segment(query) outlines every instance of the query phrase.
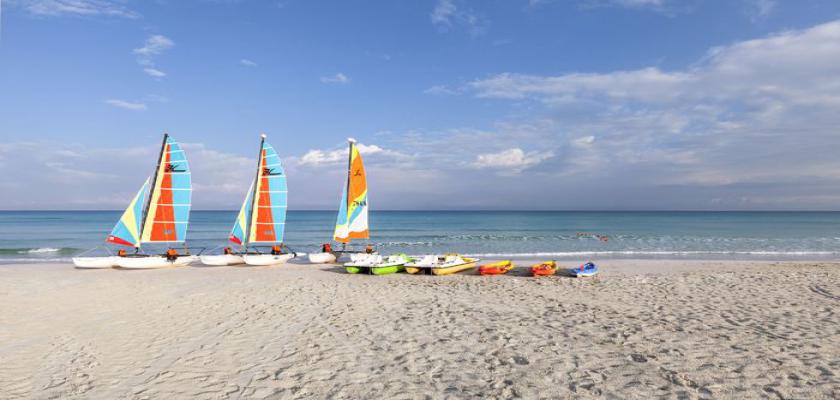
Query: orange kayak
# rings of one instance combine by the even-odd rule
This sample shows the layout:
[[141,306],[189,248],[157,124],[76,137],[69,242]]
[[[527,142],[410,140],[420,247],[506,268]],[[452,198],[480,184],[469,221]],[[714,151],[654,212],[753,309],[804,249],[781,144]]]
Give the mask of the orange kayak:
[[513,269],[514,265],[510,260],[495,263],[483,265],[479,266],[479,273],[482,275],[497,275],[504,274],[508,272]]
[[533,265],[531,268],[531,272],[533,276],[550,276],[555,274],[557,269],[557,265],[555,261],[549,261]]

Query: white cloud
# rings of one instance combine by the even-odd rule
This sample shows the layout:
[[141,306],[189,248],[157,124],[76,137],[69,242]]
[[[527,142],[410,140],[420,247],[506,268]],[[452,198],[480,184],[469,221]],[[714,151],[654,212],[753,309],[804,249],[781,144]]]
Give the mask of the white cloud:
[[142,47],[133,49],[133,53],[137,55],[137,62],[143,67],[143,71],[148,75],[157,78],[165,77],[167,74],[156,67],[155,58],[159,56],[166,51],[174,47],[175,43],[170,39],[162,35],[156,34],[148,37],[145,41]]
[[595,141],[595,136],[591,135],[587,136],[585,136],[572,140],[572,144],[576,147],[585,148],[591,146]]
[[322,83],[333,84],[346,84],[350,82],[350,79],[344,74],[339,72],[334,75],[321,77],[320,80]]
[[162,35],[156,34],[147,38],[142,47],[133,50],[134,53],[143,56],[149,56],[158,55],[174,46],[174,42],[170,39]]
[[455,15],[457,8],[454,3],[454,0],[438,0],[430,16],[433,24],[452,26],[452,19]]
[[137,102],[133,102],[117,99],[109,99],[104,102],[107,104],[120,108],[133,111],[144,111],[147,109],[147,105],[143,103]]
[[[347,147],[331,150],[324,150],[318,149],[310,150],[298,159],[294,158],[290,159],[290,164],[305,166],[316,167],[347,162],[348,152]],[[363,156],[378,156],[382,160],[403,161],[410,159],[411,157],[401,152],[382,148],[377,145],[368,145],[361,143],[357,143],[356,147]]]
[[150,76],[155,77],[164,77],[167,75],[164,72],[154,68],[144,68],[144,72]]
[[18,5],[27,11],[35,15],[46,16],[107,16],[129,18],[140,18],[139,14],[125,6],[122,1],[96,0],[21,0],[10,3],[13,5]]
[[442,31],[447,31],[456,27],[463,27],[473,36],[478,36],[484,34],[488,30],[490,22],[487,18],[470,9],[461,9],[455,4],[455,0],[438,0],[431,13],[430,17],[432,24]]
[[240,62],[241,65],[248,67],[255,67],[259,65],[255,62],[251,60],[247,59],[241,59]]
[[482,169],[487,168],[498,169],[502,172],[513,173],[519,173],[523,170],[541,163],[554,156],[552,152],[542,152],[536,151],[526,152],[519,148],[511,148],[499,152],[483,154],[478,155],[472,165],[473,167]]

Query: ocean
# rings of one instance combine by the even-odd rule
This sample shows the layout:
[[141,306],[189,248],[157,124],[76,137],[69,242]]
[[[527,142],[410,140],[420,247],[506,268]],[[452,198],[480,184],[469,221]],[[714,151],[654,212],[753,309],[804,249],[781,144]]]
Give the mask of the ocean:
[[[482,257],[575,260],[579,261],[618,258],[766,259],[791,260],[840,260],[840,212],[602,212],[448,211],[373,211],[370,216],[371,240],[382,253],[403,252],[410,254],[454,252]],[[43,262],[65,262],[78,253],[104,244],[104,240],[119,217],[121,211],[0,211],[0,263]],[[331,238],[336,211],[290,211],[287,218],[286,242],[293,250],[301,252],[315,251]],[[188,243],[193,252],[224,245],[237,211],[193,211],[188,233]]]

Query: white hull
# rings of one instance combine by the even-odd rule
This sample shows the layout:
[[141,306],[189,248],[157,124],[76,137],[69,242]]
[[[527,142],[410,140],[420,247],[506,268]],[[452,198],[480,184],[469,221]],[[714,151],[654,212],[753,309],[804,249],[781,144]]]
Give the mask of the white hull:
[[308,258],[309,262],[314,264],[335,263],[336,261],[336,256],[331,253],[309,253]]
[[83,269],[100,269],[111,268],[117,266],[118,258],[120,257],[114,256],[102,256],[100,257],[74,257],[72,260],[76,268]]
[[202,264],[210,266],[224,266],[244,264],[245,261],[242,255],[228,254],[222,255],[204,255],[200,256],[200,260]]
[[117,266],[121,268],[132,269],[148,269],[172,267],[184,266],[189,264],[198,258],[195,256],[179,256],[174,260],[170,260],[163,256],[146,256],[144,257],[119,257]]
[[284,264],[294,257],[294,254],[281,254],[277,255],[267,254],[247,254],[243,256],[245,264],[255,266],[264,266]]

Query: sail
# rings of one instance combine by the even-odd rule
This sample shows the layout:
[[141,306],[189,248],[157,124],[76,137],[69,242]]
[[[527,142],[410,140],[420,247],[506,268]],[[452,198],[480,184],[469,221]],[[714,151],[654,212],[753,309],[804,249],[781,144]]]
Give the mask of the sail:
[[275,243],[283,241],[287,206],[287,188],[286,177],[280,159],[272,146],[267,143],[263,142],[260,154],[259,166],[256,179],[256,186],[254,191],[253,208],[251,215],[248,239],[247,243]]
[[348,243],[353,239],[369,239],[368,220],[368,204],[366,175],[362,159],[355,142],[350,141],[350,155],[348,177],[339,211],[334,237],[337,242]]
[[161,152],[159,165],[153,182],[142,231],[141,242],[145,243],[156,242],[184,242],[186,235],[191,205],[191,175],[188,163],[183,150],[180,145],[166,135]]
[[106,242],[127,246],[138,247],[140,243],[140,235],[142,216],[143,201],[146,196],[149,183],[149,177],[147,179],[132,200],[107,238]]
[[246,242],[246,236],[248,229],[250,219],[253,193],[253,181],[249,188],[239,212],[229,237],[229,241],[241,245]]

